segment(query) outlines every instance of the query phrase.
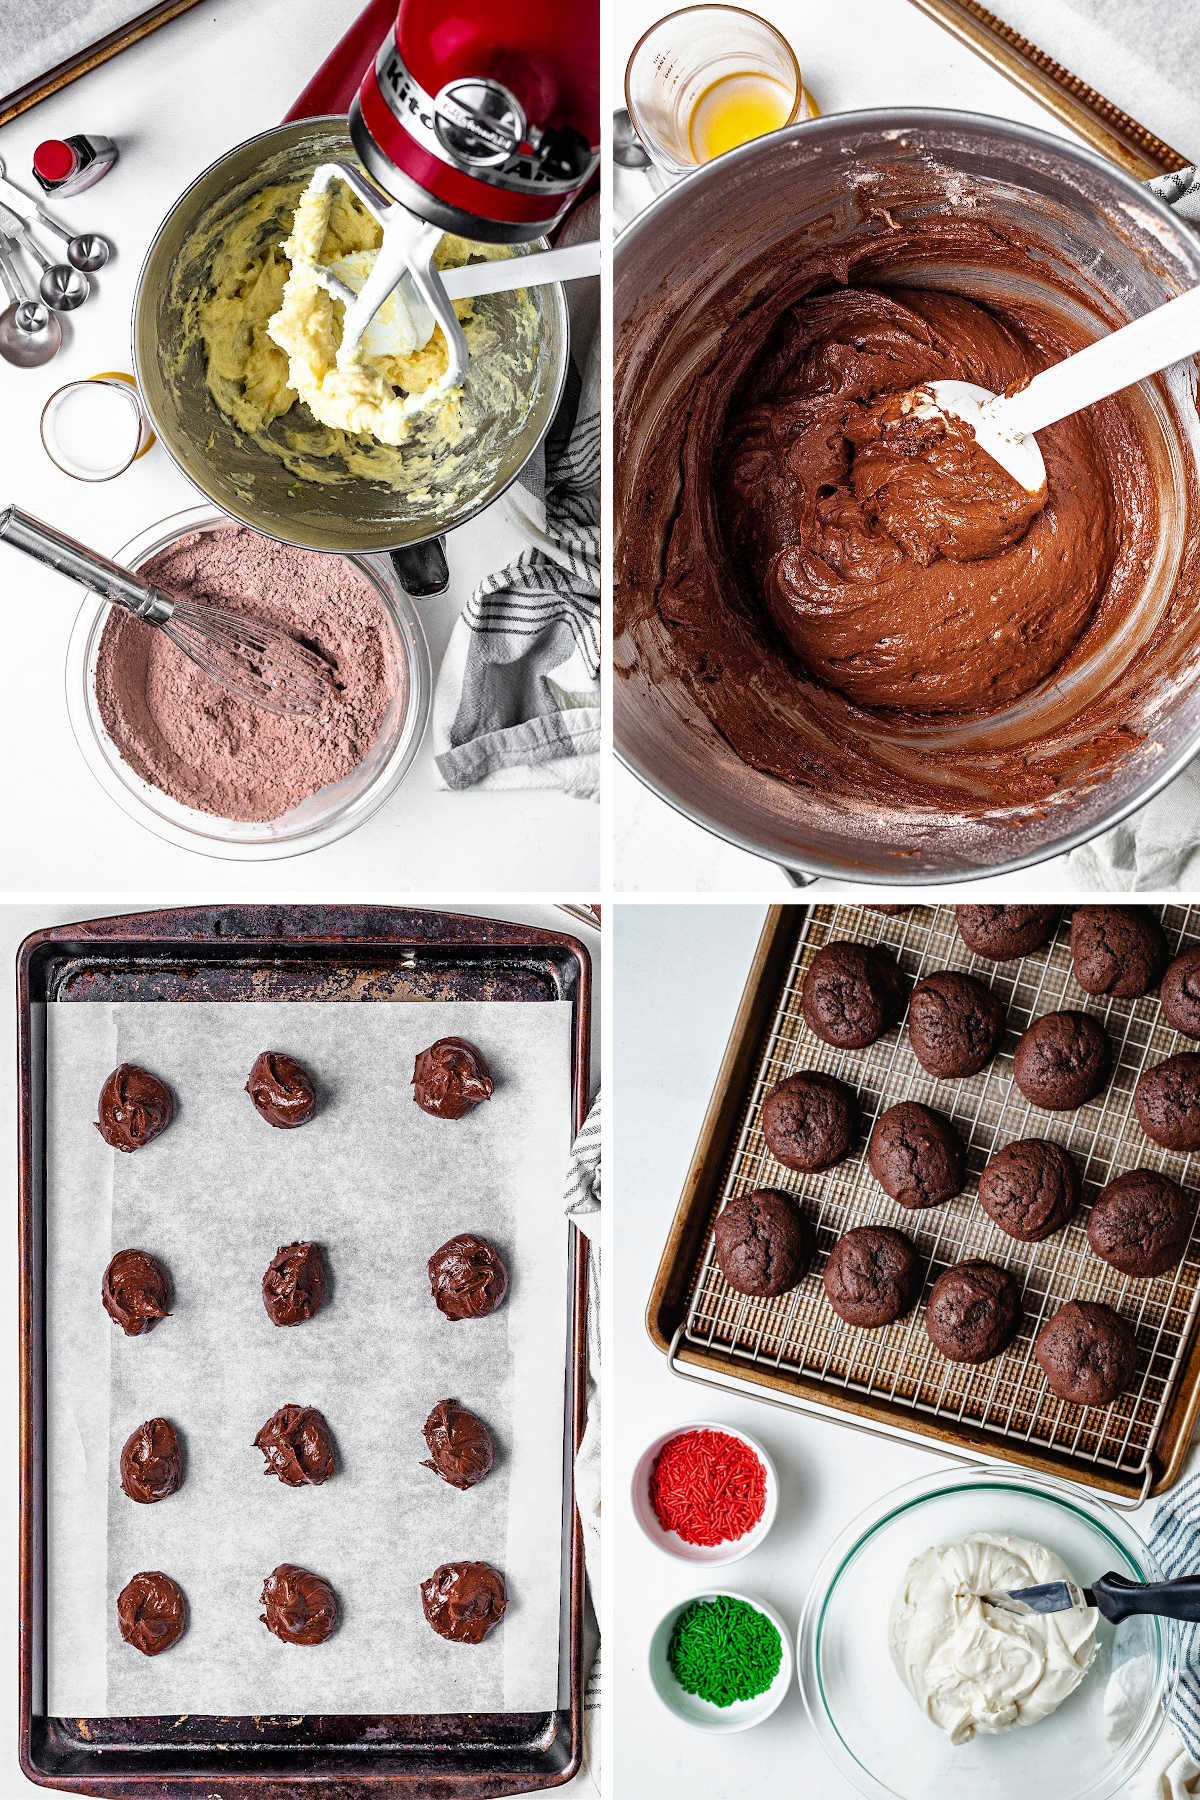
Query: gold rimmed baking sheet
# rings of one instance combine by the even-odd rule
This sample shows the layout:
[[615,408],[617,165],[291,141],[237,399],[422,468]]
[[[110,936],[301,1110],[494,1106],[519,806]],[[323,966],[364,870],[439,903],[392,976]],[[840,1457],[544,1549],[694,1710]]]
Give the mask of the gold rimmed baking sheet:
[[[1187,1186],[1189,1158],[1157,1147],[1143,1134],[1131,1104],[1141,1070],[1190,1044],[1164,1024],[1156,995],[1134,1001],[1087,997],[1073,979],[1065,917],[1051,946],[1019,961],[995,964],[965,950],[951,908],[919,907],[893,918],[854,906],[823,906],[793,914],[791,937],[783,908],[769,922],[754,975],[722,1075],[741,1064],[736,1096],[716,1094],[651,1303],[651,1334],[675,1336],[678,1360],[782,1392],[969,1452],[1002,1456],[1137,1498],[1172,1475],[1166,1464],[1194,1406],[1195,1373],[1187,1359],[1200,1299],[1200,1241],[1195,1236],[1180,1267],[1148,1282],[1121,1276],[1092,1253],[1086,1238],[1087,1211],[1103,1183],[1134,1166],[1158,1168]],[[836,1051],[818,1041],[799,1009],[802,980],[818,948],[838,938],[878,943],[893,951],[912,980],[939,968],[964,969],[986,982],[1006,1005],[1007,1027],[1001,1050],[989,1068],[968,1080],[938,1081],[912,1055],[904,1022],[863,1052]],[[763,1185],[794,1193],[817,1230],[817,1258],[798,1288],[772,1301],[749,1298],[728,1287],[712,1256],[712,1223],[724,1199]],[[1041,1323],[1072,1297],[1104,1301],[1136,1328],[1140,1357],[1134,1386],[1108,1408],[1083,1408],[1060,1401],[1048,1389],[1032,1351]],[[1032,1136],[1054,1138],[1074,1154],[1084,1179],[1084,1205],[1066,1228],[1041,1244],[1022,1244],[1000,1232],[978,1206],[976,1181],[989,1156],[1009,1141]],[[908,1212],[887,1198],[866,1167],[865,1143],[880,1112],[905,1098],[927,1103],[951,1118],[967,1145],[968,1180],[963,1194],[941,1207]],[[776,1082],[799,1068],[825,1069],[857,1089],[863,1114],[862,1140],[845,1163],[808,1178],[784,1169],[769,1153],[758,1124],[763,1096]],[[821,1274],[833,1242],[852,1226],[887,1223],[908,1232],[925,1264],[921,1300],[907,1319],[882,1330],[855,1329],[836,1318],[825,1297]],[[924,1299],[937,1275],[966,1257],[985,1257],[1011,1270],[1022,1286],[1024,1314],[1019,1336],[1003,1355],[980,1366],[951,1363],[932,1346],[924,1328]],[[1053,1114],[1029,1106],[1012,1081],[1012,1052],[1021,1033],[1040,1014],[1065,1008],[1089,1011],[1106,1026],[1114,1049],[1114,1075],[1101,1097],[1074,1112]],[[1161,912],[1172,952],[1200,941],[1200,919],[1187,907],[1168,907]],[[680,1314],[673,1328],[669,1315],[673,1290]]]

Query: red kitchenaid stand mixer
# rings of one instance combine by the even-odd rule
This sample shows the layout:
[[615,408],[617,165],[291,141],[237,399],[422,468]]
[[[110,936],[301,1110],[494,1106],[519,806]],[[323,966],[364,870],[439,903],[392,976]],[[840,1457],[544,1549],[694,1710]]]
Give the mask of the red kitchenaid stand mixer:
[[[287,121],[347,113],[351,141],[371,181],[346,164],[329,165],[320,175],[346,180],[384,226],[384,244],[358,304],[347,308],[344,340],[357,337],[404,272],[410,275],[445,334],[453,361],[465,369],[466,343],[431,258],[441,232],[491,243],[520,243],[539,238],[556,225],[592,178],[599,159],[599,0],[399,0],[371,0],[288,112]],[[404,554],[404,580],[412,593],[438,592],[448,580],[441,540],[431,539]]]

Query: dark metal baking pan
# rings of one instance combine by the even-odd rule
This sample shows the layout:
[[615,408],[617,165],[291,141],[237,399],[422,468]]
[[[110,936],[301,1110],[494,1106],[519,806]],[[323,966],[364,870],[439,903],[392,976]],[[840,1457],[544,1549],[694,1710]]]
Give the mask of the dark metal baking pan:
[[502,1796],[558,1786],[578,1771],[582,1748],[584,1574],[581,1533],[572,1487],[573,1456],[584,1429],[586,1365],[586,1262],[574,1228],[570,1233],[570,1310],[565,1347],[567,1393],[564,1463],[562,1663],[558,1709],[536,1714],[59,1718],[45,1716],[45,1403],[44,1060],[46,1007],[99,1001],[458,1000],[532,1003],[567,1000],[573,1006],[572,1131],[580,1128],[587,1110],[591,974],[588,952],[569,935],[459,914],[353,905],[185,907],[45,929],[28,938],[18,954],[19,1230],[21,1339],[19,1749],[22,1771],[34,1783],[89,1794],[242,1800],[310,1794],[315,1781],[332,1800],[399,1794],[410,1800]]

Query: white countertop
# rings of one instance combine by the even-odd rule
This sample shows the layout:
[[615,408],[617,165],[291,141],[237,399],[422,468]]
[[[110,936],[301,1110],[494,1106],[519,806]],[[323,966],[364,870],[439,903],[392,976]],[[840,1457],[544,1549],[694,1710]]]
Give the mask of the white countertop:
[[[66,380],[131,366],[130,320],[137,273],[153,230],[189,182],[225,149],[280,120],[362,5],[362,0],[201,0],[200,4],[0,130],[0,152],[11,178],[31,192],[30,155],[39,140],[80,130],[112,136],[121,148],[119,165],[91,190],[47,203],[75,230],[98,229],[115,242],[118,255],[95,280],[95,294],[67,323],[68,340],[51,364],[28,372],[0,364],[0,505],[12,502],[111,554],[143,528],[201,498],[157,445],[126,474],[108,483],[82,484],[55,470],[40,446],[37,420],[46,397]],[[599,885],[599,811],[554,791],[448,793],[435,788],[429,737],[401,787],[373,820],[337,844],[301,858],[253,864],[223,862],[175,849],[133,822],[101,793],[76,750],[62,692],[64,656],[79,595],[62,579],[0,548],[0,596],[11,637],[0,680],[3,754],[0,758],[0,838],[8,886],[26,891],[79,888],[99,892],[176,890],[206,884],[228,894],[375,893],[465,889],[586,891]],[[453,624],[477,580],[523,545],[500,503],[449,536],[449,593],[419,604],[436,669]]]
[[[753,8],[779,28],[795,49],[805,83],[822,112],[906,105],[940,106],[997,115],[1071,137],[1054,117],[904,0],[841,0],[833,6],[800,5],[799,0],[764,0]],[[614,875],[619,889],[639,893],[719,892],[781,897],[791,885],[778,866],[732,845],[681,816],[619,763],[613,771]],[[1062,858],[1034,869],[972,883],[971,893],[980,900],[1077,893],[1081,883]],[[625,61],[641,33],[669,8],[658,0],[613,0],[612,73],[614,95],[622,95]],[[616,221],[623,224],[644,202],[646,178],[617,170],[615,182]],[[807,897],[835,895],[841,885],[824,879],[805,891]],[[929,900],[955,898],[953,890],[928,888],[921,895]],[[1110,82],[1111,98],[1121,101],[1119,75]],[[1089,77],[1099,85],[1104,77],[1093,72]],[[879,898],[896,890],[879,888]]]
[[[763,922],[764,908],[748,905],[618,907],[614,914],[613,1107],[617,1145],[605,1182],[619,1197],[610,1267],[614,1293],[606,1447],[613,1499],[610,1511],[615,1626],[604,1648],[616,1725],[614,1792],[622,1800],[745,1800],[760,1793],[851,1800],[854,1791],[829,1764],[809,1724],[797,1686],[768,1722],[739,1735],[713,1735],[689,1726],[668,1713],[651,1686],[645,1664],[650,1637],[666,1610],[715,1581],[772,1603],[795,1631],[811,1574],[834,1536],[870,1502],[905,1481],[948,1465],[938,1453],[875,1438],[832,1422],[793,1415],[760,1400],[730,1396],[673,1375],[645,1331],[645,1306]],[[648,1444],[662,1432],[701,1418],[746,1429],[762,1442],[778,1467],[781,1491],[777,1519],[764,1545],[739,1562],[711,1575],[669,1557],[644,1539],[628,1496],[633,1467]],[[1144,1511],[1134,1521],[1143,1533],[1150,1523]]]

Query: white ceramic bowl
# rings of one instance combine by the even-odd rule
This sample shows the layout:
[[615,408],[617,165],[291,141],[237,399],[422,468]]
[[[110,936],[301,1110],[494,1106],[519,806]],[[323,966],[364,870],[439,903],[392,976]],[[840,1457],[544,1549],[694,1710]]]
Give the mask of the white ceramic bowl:
[[[731,1564],[747,1556],[764,1541],[774,1521],[778,1504],[779,1480],[773,1461],[760,1443],[740,1429],[715,1421],[688,1421],[660,1434],[648,1445],[635,1466],[631,1487],[631,1497],[634,1514],[645,1536],[661,1550],[679,1560],[703,1567],[713,1567]],[[757,1457],[765,1472],[766,1488],[763,1514],[757,1525],[741,1537],[710,1547],[688,1543],[674,1531],[663,1530],[650,1500],[649,1483],[656,1458],[664,1446],[674,1438],[692,1431],[713,1431],[737,1439]]]
[[[659,1622],[650,1642],[649,1667],[651,1682],[662,1704],[676,1717],[698,1729],[720,1734],[739,1733],[763,1722],[777,1709],[791,1686],[793,1662],[789,1631],[776,1609],[760,1599],[728,1588],[692,1595],[674,1604]],[[721,1597],[744,1601],[770,1620],[780,1634],[781,1665],[770,1687],[754,1699],[720,1707],[682,1689],[667,1662],[667,1650],[677,1617],[696,1600],[710,1601]]]
[[[432,681],[428,649],[419,618],[385,556],[351,557],[379,594],[383,615],[391,629],[393,653],[402,676],[401,688],[370,750],[358,767],[338,782],[327,785],[278,818],[267,821],[228,821],[179,803],[141,777],[124,761],[104,726],[95,694],[95,667],[109,603],[91,594],[86,598],[76,618],[66,654],[66,696],[71,725],[84,760],[106,794],[133,819],[177,847],[228,860],[249,861],[288,858],[329,844],[367,821],[392,794],[415,758],[429,717]],[[192,532],[231,526],[231,519],[210,506],[196,506],[151,525],[116,553],[114,560],[136,570],[170,544]]]
[[[1161,1571],[1127,1518],[1099,1499],[1067,1484],[1013,1469],[958,1469],[910,1481],[875,1502],[838,1534],[814,1574],[800,1625],[796,1666],[809,1717],[826,1753],[846,1780],[871,1800],[1105,1800],[1123,1791],[1159,1736],[1174,1684],[1170,1652],[1179,1628],[1171,1621],[1140,1615],[1114,1628],[1101,1619],[1096,1657],[1080,1685],[1056,1711],[1035,1725],[993,1735],[980,1734],[956,1747],[919,1709],[891,1663],[887,1640],[888,1613],[909,1561],[923,1549],[981,1531],[1012,1532],[1055,1550],[1083,1585],[1109,1570],[1136,1581],[1162,1580]],[[1119,1714],[1109,1707],[1120,1696]]]

